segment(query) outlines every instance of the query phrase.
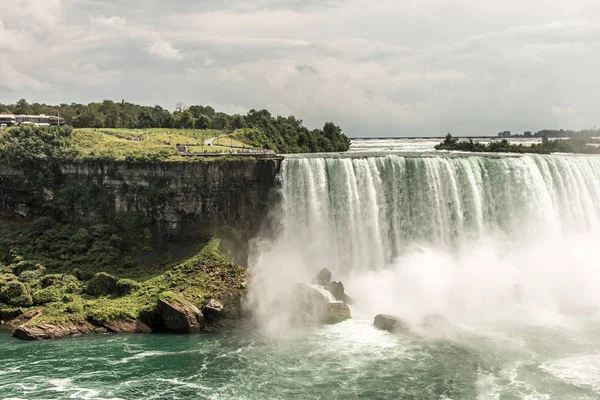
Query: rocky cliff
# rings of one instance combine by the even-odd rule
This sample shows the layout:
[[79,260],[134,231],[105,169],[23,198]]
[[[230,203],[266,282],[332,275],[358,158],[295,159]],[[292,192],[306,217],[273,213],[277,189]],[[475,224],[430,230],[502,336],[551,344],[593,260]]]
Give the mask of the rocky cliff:
[[265,216],[274,195],[274,188],[280,164],[280,159],[229,161],[228,160],[205,162],[165,162],[147,163],[103,162],[99,161],[70,164],[60,164],[45,162],[33,162],[17,167],[0,165],[0,212],[3,217],[31,219],[40,216],[50,216],[66,222],[115,224],[125,230],[150,232],[158,237],[185,238],[206,235],[210,230],[223,225],[233,226],[246,237],[251,236],[259,227]]

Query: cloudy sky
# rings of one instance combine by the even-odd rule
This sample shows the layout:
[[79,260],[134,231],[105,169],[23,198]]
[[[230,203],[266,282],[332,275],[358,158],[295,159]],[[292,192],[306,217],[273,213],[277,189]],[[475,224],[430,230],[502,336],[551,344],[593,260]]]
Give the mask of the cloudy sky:
[[600,125],[600,0],[195,0],[0,0],[0,102],[13,102],[23,97],[34,103],[86,102],[110,99],[174,108],[176,103],[212,105],[218,110],[243,113],[252,108],[267,108],[275,114],[298,116],[311,128],[333,119],[349,136],[410,136],[439,135],[449,131],[469,135],[494,134],[501,130],[521,131],[548,128],[589,128]]

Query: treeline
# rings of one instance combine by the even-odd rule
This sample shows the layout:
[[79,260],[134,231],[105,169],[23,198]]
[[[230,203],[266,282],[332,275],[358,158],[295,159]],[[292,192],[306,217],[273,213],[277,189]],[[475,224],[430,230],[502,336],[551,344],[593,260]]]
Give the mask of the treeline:
[[200,129],[212,129],[230,132],[241,130],[236,136],[254,146],[272,150],[281,153],[347,151],[351,142],[334,123],[327,122],[323,129],[310,130],[304,126],[302,121],[293,116],[285,117],[274,117],[266,110],[251,110],[245,115],[236,114],[232,115],[220,112],[209,106],[195,105],[188,107],[181,103],[176,104],[176,109],[172,112],[160,106],[142,106],[123,101],[119,103],[108,100],[98,103],[80,104],[74,103],[55,106],[37,103],[29,104],[24,98],[13,104],[0,104],[0,112],[19,114],[35,114],[58,115],[64,118],[67,124],[77,128],[123,128],[136,129],[159,128]]
[[600,154],[600,147],[590,145],[591,140],[584,137],[577,137],[561,140],[550,140],[546,137],[543,137],[542,143],[528,145],[512,143],[505,139],[498,141],[492,141],[488,143],[476,142],[471,139],[464,141],[460,141],[449,133],[443,142],[435,146],[435,150],[449,150],[471,152],[511,153],[534,153],[538,154],[565,153]]

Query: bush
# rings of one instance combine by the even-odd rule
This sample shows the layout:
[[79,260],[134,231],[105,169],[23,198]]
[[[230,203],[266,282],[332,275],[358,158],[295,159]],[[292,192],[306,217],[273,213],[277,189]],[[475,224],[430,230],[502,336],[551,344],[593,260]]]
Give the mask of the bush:
[[44,271],[45,269],[43,266],[32,261],[19,261],[13,268],[13,273],[18,276],[22,274],[23,272],[28,271],[40,271],[40,270]]
[[78,301],[74,301],[68,303],[65,309],[68,313],[73,314],[78,314],[82,313],[84,308],[82,303]]
[[45,269],[43,266],[42,269],[36,270],[30,270],[22,272],[19,276],[19,281],[24,282],[30,283],[39,279],[43,276]]
[[43,288],[47,288],[53,286],[64,289],[64,292],[69,293],[79,293],[81,290],[81,284],[78,279],[74,275],[64,274],[50,274],[43,277],[40,281]]
[[137,291],[141,288],[141,284],[133,280],[129,279],[119,279],[117,282],[116,287],[116,291],[117,295],[122,296],[130,294]]
[[83,281],[88,281],[94,277],[94,273],[88,271],[80,270],[79,268],[75,268],[72,273],[78,280]]
[[102,272],[95,275],[88,283],[87,288],[87,292],[95,297],[106,296],[112,295],[116,293],[117,289],[117,279],[111,275],[103,272]]
[[36,305],[41,305],[49,303],[58,302],[62,301],[64,294],[60,289],[54,286],[46,288],[36,291],[33,295],[33,303]]
[[32,298],[29,292],[27,287],[21,282],[16,281],[12,281],[5,285],[0,292],[0,301],[10,305],[19,306],[28,306],[32,305]]

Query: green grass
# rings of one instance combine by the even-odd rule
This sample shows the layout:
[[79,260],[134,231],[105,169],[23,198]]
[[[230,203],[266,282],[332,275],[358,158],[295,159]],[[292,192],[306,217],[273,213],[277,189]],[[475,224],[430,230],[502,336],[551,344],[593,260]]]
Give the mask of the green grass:
[[[168,161],[199,161],[199,157],[181,157],[175,153],[175,144],[198,143],[202,144],[205,140],[223,135],[223,131],[213,130],[155,129],[116,129],[100,128],[96,129],[85,128],[73,130],[73,140],[75,148],[81,158],[87,159],[92,158],[122,160],[146,158]],[[211,151],[228,152],[236,149],[228,146],[227,140],[219,139],[219,143],[212,146],[204,146],[204,150]],[[202,152],[202,145],[190,147],[190,151]],[[234,141],[234,145],[244,145],[238,141]],[[142,141],[132,140],[137,137],[141,137]]]
[[232,135],[229,135],[225,137],[220,137],[215,140],[214,140],[213,144],[218,146],[229,147],[240,148],[253,149],[253,147],[236,139],[233,139]]

